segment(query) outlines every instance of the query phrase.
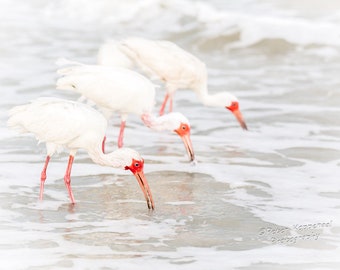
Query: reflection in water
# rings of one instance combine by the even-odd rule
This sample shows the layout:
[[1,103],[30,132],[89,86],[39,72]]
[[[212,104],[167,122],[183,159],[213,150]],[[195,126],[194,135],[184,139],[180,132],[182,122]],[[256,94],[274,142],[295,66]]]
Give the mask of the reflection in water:
[[[106,175],[87,177],[82,177],[80,186],[75,185],[79,202],[73,209],[62,207],[57,210],[66,214],[65,219],[62,223],[67,222],[62,234],[65,240],[89,246],[108,246],[116,251],[125,252],[132,248],[141,252],[148,252],[153,250],[174,251],[180,246],[207,247],[216,247],[220,249],[244,249],[247,242],[247,248],[259,245],[253,228],[263,226],[261,220],[254,217],[244,209],[227,202],[229,188],[227,184],[214,182],[210,176],[202,174],[191,173],[162,172],[147,174],[156,193],[155,200],[158,206],[154,212],[146,212],[141,194],[136,193],[134,180],[129,176],[123,179],[119,177],[115,183]],[[154,184],[157,179],[167,179],[157,184]],[[139,194],[140,200],[132,199]],[[59,224],[55,229],[57,230],[63,225]],[[249,220],[253,221],[249,227]],[[76,183],[79,180],[74,177]],[[55,223],[51,219],[49,223]]]

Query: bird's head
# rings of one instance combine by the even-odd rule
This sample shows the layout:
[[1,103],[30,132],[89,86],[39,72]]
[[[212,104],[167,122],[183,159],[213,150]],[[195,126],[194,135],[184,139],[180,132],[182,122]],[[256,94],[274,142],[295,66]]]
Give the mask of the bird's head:
[[146,178],[144,175],[144,161],[140,155],[139,153],[132,149],[128,148],[120,148],[115,151],[119,156],[120,159],[125,170],[129,170],[133,173],[137,180],[142,190],[146,200],[149,209],[154,209],[154,202],[152,196],[151,191]]
[[143,159],[139,160],[137,160],[133,158],[132,159],[131,164],[126,166],[125,165],[125,170],[129,170],[134,174],[141,172],[143,172],[144,162],[144,160]]
[[180,136],[184,144],[191,162],[194,161],[195,157],[193,148],[191,140],[190,133],[191,132],[189,120],[182,114],[180,113],[175,112],[167,114],[171,119],[172,130]]
[[244,130],[247,130],[247,126],[240,111],[239,106],[239,102],[236,97],[228,93],[224,93],[228,95],[226,95],[224,101],[225,99],[226,104],[224,105],[225,107],[226,108],[232,112]]
[[201,96],[202,101],[206,106],[217,107],[224,107],[231,111],[234,115],[240,124],[243,129],[247,130],[247,127],[242,115],[239,109],[239,102],[237,98],[233,95],[227,92],[218,92],[220,93],[210,94],[205,94]]
[[187,151],[189,157],[191,161],[194,161],[195,159],[194,153],[190,137],[190,125],[188,120],[183,114],[176,112],[172,112],[158,117],[154,117],[149,114],[143,114],[142,119],[145,125],[146,125],[154,130],[160,131],[165,130],[177,133],[181,138],[184,144]]

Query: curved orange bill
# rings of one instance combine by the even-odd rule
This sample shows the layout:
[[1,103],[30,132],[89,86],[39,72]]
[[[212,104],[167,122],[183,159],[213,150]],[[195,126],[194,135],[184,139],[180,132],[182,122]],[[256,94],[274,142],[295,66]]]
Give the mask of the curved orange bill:
[[191,162],[195,160],[195,157],[192,144],[190,137],[190,127],[188,123],[181,123],[179,127],[173,131],[176,132],[181,138],[185,146],[187,152]]
[[244,130],[248,130],[247,127],[247,126],[240,111],[241,110],[235,109],[237,110],[232,110],[232,112],[240,124],[241,126]]
[[147,203],[148,208],[154,210],[154,203],[151,192],[150,188],[146,179],[143,171],[138,171],[140,172],[135,172],[134,174],[142,190]]
[[194,151],[193,148],[190,136],[190,133],[182,135],[181,134],[181,138],[185,146],[187,153],[189,157],[190,161],[194,161],[195,159]]

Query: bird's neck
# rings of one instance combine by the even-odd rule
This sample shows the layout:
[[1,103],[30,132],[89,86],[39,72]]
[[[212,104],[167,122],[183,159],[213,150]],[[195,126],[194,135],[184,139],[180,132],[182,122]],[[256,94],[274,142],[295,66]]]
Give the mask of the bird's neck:
[[157,131],[161,131],[169,129],[167,123],[168,114],[163,115],[158,117],[152,114],[148,113],[144,113],[141,117],[142,120],[145,125],[150,128]]
[[206,74],[202,74],[202,75],[198,81],[192,86],[192,88],[197,95],[199,99],[205,106],[209,106],[214,107],[220,106],[221,100],[220,102],[217,96],[213,94],[209,94],[207,86],[207,78]]
[[102,152],[102,144],[100,144],[95,147],[91,148],[87,150],[90,157],[93,161],[95,163],[104,166],[108,166],[116,168],[124,168],[124,164],[122,164],[122,160],[121,159],[117,154],[118,153],[113,152],[106,154]]
[[206,85],[204,86],[200,86],[202,87],[198,90],[196,92],[199,99],[203,104],[203,105],[211,107],[224,107],[226,102],[225,93],[223,92],[212,94],[209,93],[207,88]]
[[207,85],[202,85],[198,86],[195,92],[196,92],[198,97],[200,100],[205,106],[216,107],[220,106],[221,102],[221,101],[218,96],[213,94],[209,94],[207,87]]

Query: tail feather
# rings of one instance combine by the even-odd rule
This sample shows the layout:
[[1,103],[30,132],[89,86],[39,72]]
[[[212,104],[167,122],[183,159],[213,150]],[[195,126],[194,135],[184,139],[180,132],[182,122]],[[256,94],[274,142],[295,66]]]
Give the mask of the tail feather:
[[134,65],[130,58],[123,52],[121,51],[120,44],[114,41],[109,41],[101,46],[98,53],[98,63],[99,65],[110,66],[128,68],[132,69]]
[[24,128],[24,127],[22,119],[24,118],[27,106],[28,105],[19,105],[21,106],[16,106],[12,108],[9,112],[9,118],[7,121],[7,127],[20,133],[24,133],[28,131]]
[[73,65],[83,65],[82,63],[75,61],[70,60],[65,58],[59,58],[58,60],[57,58],[56,65],[60,66]]
[[66,76],[58,79],[56,85],[56,89],[61,90],[75,90],[76,88],[76,84],[75,86],[73,76]]
[[[65,75],[71,74],[76,69],[80,67],[85,66],[83,63],[78,62],[66,59],[67,58],[59,58],[56,62],[57,65],[60,66],[69,66],[69,67],[63,67],[58,69],[57,72],[58,74]],[[72,65],[71,68],[70,65],[71,65]]]
[[57,70],[57,74],[64,75],[68,75],[72,73],[73,71],[74,73],[75,67],[76,66],[71,66],[73,67],[69,67],[61,68]]

